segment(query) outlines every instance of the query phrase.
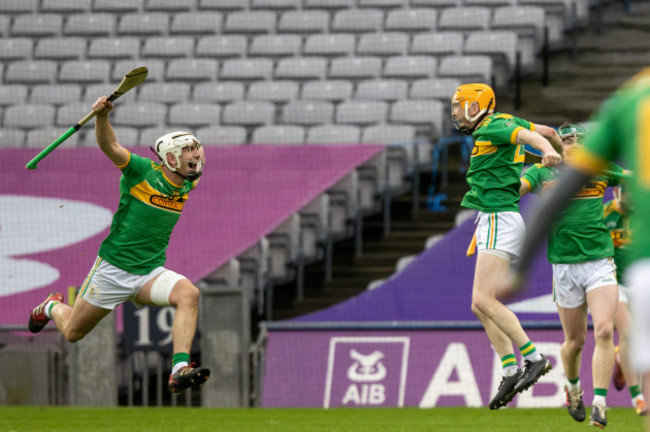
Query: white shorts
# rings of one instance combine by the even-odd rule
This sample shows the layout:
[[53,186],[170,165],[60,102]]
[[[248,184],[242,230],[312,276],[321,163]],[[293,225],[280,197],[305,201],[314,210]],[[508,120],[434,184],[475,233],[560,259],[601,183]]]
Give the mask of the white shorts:
[[148,274],[144,275],[133,274],[116,267],[99,257],[98,257],[80,289],[80,295],[84,300],[93,305],[102,308],[112,310],[118,305],[123,303],[128,300],[136,304],[135,298],[142,287],[150,280],[166,270],[164,267],[157,267]]
[[617,285],[616,274],[616,267],[612,258],[603,258],[601,259],[582,263],[566,264],[553,264],[553,298],[557,305],[563,308],[576,308],[582,306],[586,301],[586,293],[603,286],[613,285]]
[[521,216],[518,212],[510,211],[508,212],[488,213],[478,212],[477,218],[478,224],[476,232],[476,244],[478,252],[491,253],[508,259],[508,255],[511,260],[519,256],[525,235],[525,226]]
[[630,297],[629,307],[631,312],[630,347],[630,356],[634,366],[639,372],[644,373],[650,372],[650,313],[647,312],[650,310],[650,259],[644,259],[634,263],[627,268],[625,275],[625,282],[629,289],[628,293]]

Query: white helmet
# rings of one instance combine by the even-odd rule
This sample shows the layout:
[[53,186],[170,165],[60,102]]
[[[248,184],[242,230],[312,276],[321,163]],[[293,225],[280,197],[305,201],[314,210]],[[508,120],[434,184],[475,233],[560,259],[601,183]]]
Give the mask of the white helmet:
[[[180,157],[185,146],[189,147],[193,145],[200,147],[201,144],[193,134],[183,131],[175,131],[162,136],[156,140],[154,150],[160,159],[162,163],[166,165],[170,170],[175,171],[180,167],[181,163]],[[171,167],[167,159],[167,154],[171,153],[175,157],[176,163],[176,167]]]

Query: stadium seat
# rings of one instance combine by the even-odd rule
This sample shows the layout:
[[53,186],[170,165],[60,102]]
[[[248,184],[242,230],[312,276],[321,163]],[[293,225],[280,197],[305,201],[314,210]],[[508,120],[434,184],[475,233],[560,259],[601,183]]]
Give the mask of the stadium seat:
[[348,10],[342,10],[335,13],[332,24],[332,30],[340,32],[369,32],[381,30],[383,23],[383,12],[376,9],[350,9]]
[[99,38],[90,41],[90,46],[88,50],[88,58],[117,59],[124,59],[129,58],[133,59],[138,58],[140,49],[140,40],[136,37],[128,37],[114,38]]
[[427,238],[425,242],[425,249],[429,249],[434,246],[441,240],[444,238],[444,234],[437,234]]
[[314,33],[327,31],[329,26],[329,15],[326,11],[304,10],[294,10],[290,11],[284,12],[280,18],[278,30],[282,32],[298,33],[303,32]]
[[302,0],[252,0],[251,8],[270,9],[297,9],[302,5]]
[[386,30],[399,31],[407,31],[411,32],[418,31],[433,31],[436,29],[437,19],[437,15],[436,10],[423,8],[412,8],[407,9],[398,9],[390,10],[387,15],[385,27]]
[[76,84],[57,84],[55,85],[37,85],[32,87],[30,95],[30,103],[35,104],[43,104],[60,105],[72,103],[76,103],[81,101],[81,87]]
[[362,138],[362,143],[375,144],[386,144],[386,145],[402,143],[410,143],[414,141],[416,136],[416,132],[414,127],[409,125],[377,124],[364,128]]
[[250,0],[199,0],[199,9],[212,9],[227,10],[244,9],[248,9],[250,5]]
[[34,58],[45,59],[65,60],[72,59],[80,59],[85,55],[86,49],[86,41],[84,38],[76,37],[69,37],[65,38],[48,38],[39,40],[34,51]]
[[264,296],[266,288],[270,282],[270,246],[267,237],[261,237],[258,242],[236,257],[240,262],[242,286],[247,293],[247,297],[252,307],[256,307],[260,315],[264,309]]
[[193,55],[194,45],[194,38],[185,36],[175,36],[173,37],[154,37],[146,38],[142,51],[142,57],[157,57],[161,58],[184,57],[190,57]]
[[380,57],[354,57],[348,58],[342,57],[333,59],[331,63],[329,75],[330,78],[342,78],[357,79],[378,78],[381,74],[381,70],[382,62]]
[[549,32],[553,34],[556,30],[561,34],[562,30],[570,26],[573,19],[573,9],[572,4],[575,2],[578,21],[580,24],[588,19],[589,11],[589,7],[595,4],[590,0],[582,0],[574,2],[568,2],[564,0],[519,0],[518,4],[521,6],[537,6],[543,8],[546,14],[547,19],[546,23],[549,27]]
[[[44,148],[55,140],[65,132],[64,128],[49,127],[45,128],[34,129],[27,132],[27,136],[25,142],[25,146],[28,148]],[[62,147],[77,147],[79,142],[79,134],[74,134],[59,145]]]
[[188,11],[194,8],[197,0],[146,0],[145,6],[145,10],[150,11],[156,11],[177,12]]
[[446,55],[461,55],[464,43],[464,35],[460,32],[437,32],[435,33],[421,33],[414,36],[411,46],[410,54],[423,54],[435,56],[439,58]]
[[333,241],[353,236],[353,226],[351,222],[355,220],[357,216],[359,208],[359,188],[358,184],[359,180],[358,172],[356,170],[349,173],[329,189],[327,191],[330,202],[330,230]]
[[340,103],[336,112],[336,123],[343,124],[357,124],[361,125],[366,124],[381,123],[386,120],[388,111],[388,104],[385,102],[372,102],[350,101]]
[[302,99],[323,100],[337,102],[351,98],[353,86],[351,82],[343,80],[328,80],[324,81],[314,81],[306,82],[303,86],[301,95]]
[[300,233],[301,227],[301,218],[298,213],[294,213],[273,230],[267,237],[269,241],[269,247],[271,267],[271,273],[274,284],[280,284],[289,282],[297,276],[296,267],[302,258],[302,245]]
[[[85,117],[91,110],[92,106],[84,102],[75,102],[60,106],[57,110],[55,123],[57,126],[65,129],[77,123],[81,119]],[[94,118],[88,124],[92,129],[92,124],[94,124]],[[64,129],[60,132],[63,133]]]
[[205,11],[201,12],[186,12],[174,14],[170,29],[170,34],[188,34],[195,35],[220,33],[222,26],[222,14],[217,12],[210,12]]
[[102,36],[106,37],[113,36],[113,32],[116,24],[116,16],[110,13],[93,13],[89,14],[76,14],[69,17],[66,21],[63,33],[67,36],[100,37]]
[[206,82],[195,84],[192,94],[192,100],[198,102],[216,102],[220,103],[236,101],[244,99],[245,88],[243,83],[223,81],[221,82]]
[[459,226],[468,220],[475,219],[477,214],[477,210],[467,209],[462,209],[455,215],[454,222],[454,226]]
[[[138,138],[139,136],[139,132],[137,128],[120,126],[115,126],[114,129],[117,140],[120,144],[126,147],[132,147],[142,145],[153,145],[153,142],[141,143]],[[82,147],[98,147],[94,130],[88,128],[85,133],[80,137],[78,145]]]
[[323,58],[284,58],[279,61],[275,71],[275,78],[284,79],[302,80],[317,79],[324,79],[326,75],[327,65],[327,60]]
[[132,35],[145,36],[164,35],[169,27],[169,15],[161,12],[151,12],[149,13],[136,13],[124,15],[120,20],[117,31],[118,34],[123,35]]
[[[125,74],[134,69],[143,66],[143,60],[135,60],[129,59],[127,60],[120,60],[116,62],[112,70],[111,79],[118,82],[123,78]],[[148,69],[147,81],[162,81],[164,76],[165,67],[164,66],[164,61],[159,59],[149,59],[145,62]]]
[[488,55],[493,58],[493,74],[496,87],[503,88],[506,86],[509,80],[514,74],[518,41],[518,37],[516,33],[509,31],[488,31],[484,32],[472,32],[468,37],[465,44],[464,53],[469,54]]
[[33,40],[30,38],[24,38],[4,38],[0,39],[0,60],[7,61],[5,60],[27,59],[31,57],[33,46]]
[[395,269],[396,273],[398,273],[402,271],[417,259],[417,255],[407,255],[409,256],[404,256],[398,259]]
[[305,132],[303,127],[292,125],[271,125],[256,128],[253,133],[252,140],[252,144],[305,144]]
[[255,33],[272,33],[275,31],[276,21],[276,14],[269,11],[243,11],[241,12],[231,12],[226,18],[224,31],[234,33],[242,33],[246,34]]
[[451,7],[443,10],[439,17],[438,30],[448,30],[468,32],[488,29],[491,15],[490,9],[483,7]]
[[6,127],[2,127],[0,130],[0,148],[18,148],[23,147],[26,135],[25,131],[18,129],[10,128]]
[[442,101],[448,102],[458,86],[461,84],[461,80],[454,78],[439,78],[435,79],[417,80],[412,83],[409,97],[412,99],[438,99]]
[[443,113],[444,107],[443,103],[437,100],[403,100],[392,103],[390,117],[392,122],[405,124],[433,126],[434,136],[440,136],[444,133],[443,128]]
[[329,222],[329,195],[324,193],[317,196],[299,210],[303,240],[303,257],[306,263],[309,263],[324,258],[324,250],[327,245],[327,241],[330,229]]
[[51,14],[32,14],[20,15],[14,18],[11,35],[13,36],[50,37],[60,36],[63,20],[62,16],[58,14]]
[[190,84],[183,82],[159,82],[161,83],[152,82],[152,83],[143,83],[138,90],[138,102],[158,102],[168,104],[184,102],[189,100],[190,90]]
[[[113,83],[101,83],[99,84],[90,84],[85,86],[85,91],[81,101],[87,103],[88,108],[91,109],[91,106],[99,96],[109,96],[115,88],[117,86]],[[120,99],[120,103],[124,101],[134,101],[135,99],[136,91],[124,96]]]
[[379,80],[363,81],[358,84],[356,94],[356,99],[371,100],[377,100],[392,101],[407,98],[408,82],[404,80],[391,79],[389,80]]
[[36,60],[32,61],[16,61],[9,63],[4,80],[5,83],[23,83],[27,84],[46,83],[53,83],[56,79],[57,63],[49,60]]
[[103,12],[123,13],[136,12],[141,11],[143,7],[144,0],[94,0],[94,11]]
[[301,100],[299,101],[293,101],[285,105],[282,109],[282,121],[285,123],[290,123],[304,125],[313,125],[332,122],[334,111],[334,106],[332,103],[320,101],[307,101]]
[[42,0],[42,3],[40,9],[43,12],[56,12],[69,14],[71,13],[88,12],[91,8],[91,0]]
[[[533,6],[521,6],[517,7],[509,7],[499,8],[495,10],[491,28],[494,30],[515,31],[519,36],[518,43],[518,48],[521,53],[522,61],[522,67],[524,71],[528,71],[534,67],[536,53],[539,52],[543,44],[543,35],[545,23],[545,13],[542,8]],[[549,43],[554,44],[561,42],[562,38],[562,22],[553,27],[549,26]]]
[[85,61],[69,61],[62,64],[59,73],[59,82],[84,83],[90,83],[107,82],[109,79],[111,63],[104,60],[87,60]]
[[468,6],[480,6],[492,8],[501,7],[509,7],[516,6],[518,0],[464,0],[464,4]]
[[478,82],[492,83],[492,61],[490,57],[486,56],[447,56],[442,59],[440,65],[438,72],[438,76],[443,77],[450,77],[459,78],[463,80],[475,80]]
[[39,0],[4,0],[2,3],[2,9],[3,13],[10,13],[14,14],[21,13],[34,13],[38,10],[38,6]]
[[0,85],[0,105],[4,106],[9,105],[25,104],[27,102],[28,86],[24,85],[16,84],[8,84],[4,85]]
[[270,124],[274,123],[275,117],[275,107],[271,102],[265,101],[238,101],[225,106],[222,118],[222,123],[226,124],[247,125],[251,126],[256,125]]
[[193,81],[204,80],[212,80],[216,79],[217,75],[218,64],[216,60],[208,59],[174,59],[169,62],[166,75],[168,80],[189,80]]
[[294,35],[260,35],[253,38],[248,54],[252,56],[258,55],[271,57],[276,56],[294,56],[299,54],[301,49],[302,43],[300,36]]
[[304,55],[337,56],[350,55],[354,53],[355,47],[355,36],[351,34],[315,34],[307,37],[303,51]]
[[409,0],[358,0],[358,6],[361,7],[386,8],[405,7],[409,5]]
[[218,104],[178,103],[171,106],[169,113],[168,123],[173,126],[187,125],[192,128],[207,126],[220,123],[220,114],[221,108]]
[[391,57],[387,59],[384,69],[383,74],[384,77],[388,77],[407,78],[411,79],[418,78],[428,78],[436,76],[436,59],[428,56],[400,56],[398,57]]
[[247,39],[245,36],[237,35],[220,35],[216,36],[209,36],[199,39],[196,50],[197,57],[215,57],[219,58],[232,57],[241,57],[245,56],[247,48]]
[[50,126],[54,124],[55,109],[53,105],[37,104],[22,104],[9,106],[5,109],[3,127],[27,129],[39,128]]
[[211,127],[201,128],[196,131],[197,138],[205,145],[238,145],[246,143],[247,133],[245,128],[238,126],[209,126]]
[[309,130],[307,138],[307,143],[312,144],[357,144],[361,142],[360,135],[361,137],[360,130],[357,126],[347,125],[337,125],[328,124],[311,127]]
[[357,49],[357,54],[368,55],[405,55],[408,49],[409,42],[409,38],[405,33],[391,32],[383,32],[381,33],[369,33],[361,35],[360,38]]
[[376,289],[383,285],[386,281],[386,279],[378,279],[370,282],[368,284],[366,288],[367,291],[371,291]]
[[113,116],[113,120],[116,125],[139,127],[148,127],[161,126],[165,124],[166,110],[166,105],[152,102],[144,102],[134,103],[132,102],[123,104],[116,110]]
[[330,9],[338,9],[351,8],[356,6],[356,0],[305,0],[304,7],[309,8]]
[[203,279],[211,285],[224,285],[233,287],[237,287],[241,286],[241,265],[238,259],[232,258],[218,268]]
[[294,81],[262,81],[260,82],[255,82],[250,85],[248,90],[247,99],[252,100],[265,100],[277,103],[286,102],[297,99],[299,91],[299,85]]
[[9,35],[10,20],[9,16],[5,15],[0,15],[0,34],[4,37],[8,37]]
[[[166,134],[174,130],[178,130],[191,131],[189,127],[185,127],[181,126],[172,128],[168,126],[159,126],[155,127],[151,127],[142,129],[139,136],[139,145],[144,146],[152,146],[156,143],[157,139]],[[149,153],[149,157],[153,160],[157,161],[157,157],[151,153]]]
[[258,59],[229,59],[224,61],[220,77],[222,79],[244,80],[267,79],[271,78],[273,70],[273,60],[260,58]]

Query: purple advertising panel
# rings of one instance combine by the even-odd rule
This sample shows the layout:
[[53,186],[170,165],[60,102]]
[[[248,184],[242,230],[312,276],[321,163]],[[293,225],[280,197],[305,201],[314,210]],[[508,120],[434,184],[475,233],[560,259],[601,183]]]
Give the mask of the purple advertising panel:
[[[269,334],[262,401],[264,407],[390,407],[413,406],[428,408],[439,406],[463,406],[476,407],[487,406],[491,395],[495,394],[502,376],[500,360],[492,348],[484,330],[417,330],[297,331],[271,330]],[[531,389],[517,396],[510,406],[521,407],[560,407],[565,405],[564,374],[559,355],[564,333],[558,329],[527,331],[539,351],[548,356],[554,368]],[[593,333],[589,331],[584,351],[580,378],[585,395],[585,403],[589,404],[593,393],[591,363],[594,346]],[[609,406],[631,406],[627,390],[618,392],[611,386],[607,399]]]

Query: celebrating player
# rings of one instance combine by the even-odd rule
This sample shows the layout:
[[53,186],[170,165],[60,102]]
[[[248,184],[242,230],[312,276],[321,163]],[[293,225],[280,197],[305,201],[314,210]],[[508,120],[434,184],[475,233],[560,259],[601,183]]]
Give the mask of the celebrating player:
[[[511,115],[495,113],[495,93],[487,84],[465,84],[458,87],[452,98],[452,120],[459,131],[472,136],[475,141],[467,177],[470,190],[464,197],[461,205],[479,211],[476,241],[478,252],[472,296],[472,311],[480,320],[495,350],[501,358],[503,369],[503,377],[497,393],[489,403],[489,409],[497,409],[504,406],[514,398],[515,394],[528,388],[552,368],[550,361],[537,350],[524,331],[515,315],[495,297],[495,289],[499,283],[497,277],[507,270],[511,262],[517,258],[525,230],[519,211],[519,180],[525,156],[523,145],[527,144],[543,152],[543,165],[554,166],[562,159],[548,140],[553,141],[560,149],[561,143],[555,130],[547,126],[537,125]],[[520,369],[514,354],[513,342],[517,345],[525,361],[524,367]]]
[[[619,176],[596,176],[575,196],[570,207],[564,212],[560,221],[554,225],[548,238],[548,259],[553,269],[553,296],[559,315],[565,338],[561,348],[561,357],[567,379],[565,389],[568,412],[575,421],[583,422],[586,416],[579,376],[583,349],[587,333],[588,311],[592,311],[595,345],[592,361],[594,396],[590,425],[602,426],[606,424],[606,397],[614,360],[613,330],[617,307],[618,291],[616,276],[616,267],[613,260],[614,245],[603,219],[603,197],[607,187],[619,184]],[[555,169],[536,164],[528,170],[521,179],[521,195],[531,191],[538,192],[553,186],[557,173]],[[565,159],[571,160],[577,148],[583,144],[586,132],[582,126],[564,123],[558,130],[562,140]],[[613,164],[612,169],[620,174],[624,170]]]
[[[518,265],[514,266],[512,273],[499,284],[498,294],[505,295],[518,289],[525,280],[525,273],[530,264],[537,246],[561,211],[575,194],[595,175],[599,174],[606,167],[608,162],[621,157],[634,174],[628,184],[630,188],[630,201],[634,209],[630,216],[630,227],[635,236],[629,247],[628,264],[625,279],[630,297],[631,322],[630,331],[630,356],[632,363],[644,376],[644,390],[647,399],[650,388],[650,353],[648,339],[650,332],[650,316],[647,312],[650,308],[650,229],[647,223],[647,215],[650,210],[650,102],[650,68],[646,68],[634,77],[604,104],[596,118],[597,128],[588,138],[586,143],[570,161],[571,166],[558,182],[553,191],[543,198],[533,216]],[[650,421],[645,424],[650,432]]]
[[190,191],[196,187],[205,162],[204,150],[195,136],[187,132],[175,132],[162,136],[156,141],[154,150],[160,159],[161,163],[131,153],[118,143],[108,116],[114,105],[103,96],[93,103],[93,110],[97,113],[95,132],[99,147],[112,162],[121,170],[119,207],[113,218],[110,232],[100,246],[97,258],[82,286],[73,307],[64,304],[61,292],[52,293],[30,313],[29,330],[35,334],[42,330],[51,318],[68,341],[74,342],[84,337],[108,314],[118,305],[128,300],[137,304],[172,305],[177,309],[172,323],[173,363],[168,385],[170,392],[175,393],[195,385],[200,385],[208,379],[211,370],[204,367],[195,367],[189,364],[189,354],[197,323],[199,291],[187,278],[164,267],[170,234],[179,218]]
[[614,246],[614,258],[617,269],[617,277],[619,285],[619,300],[615,323],[615,328],[618,333],[619,344],[616,348],[615,364],[613,380],[616,388],[621,391],[627,382],[633,407],[638,415],[647,415],[647,406],[639,385],[638,374],[631,364],[629,356],[629,329],[630,317],[627,288],[622,284],[622,277],[627,266],[627,246],[630,240],[629,222],[628,218],[629,204],[628,194],[624,184],[614,189],[614,199],[604,204],[604,221],[611,234]]

